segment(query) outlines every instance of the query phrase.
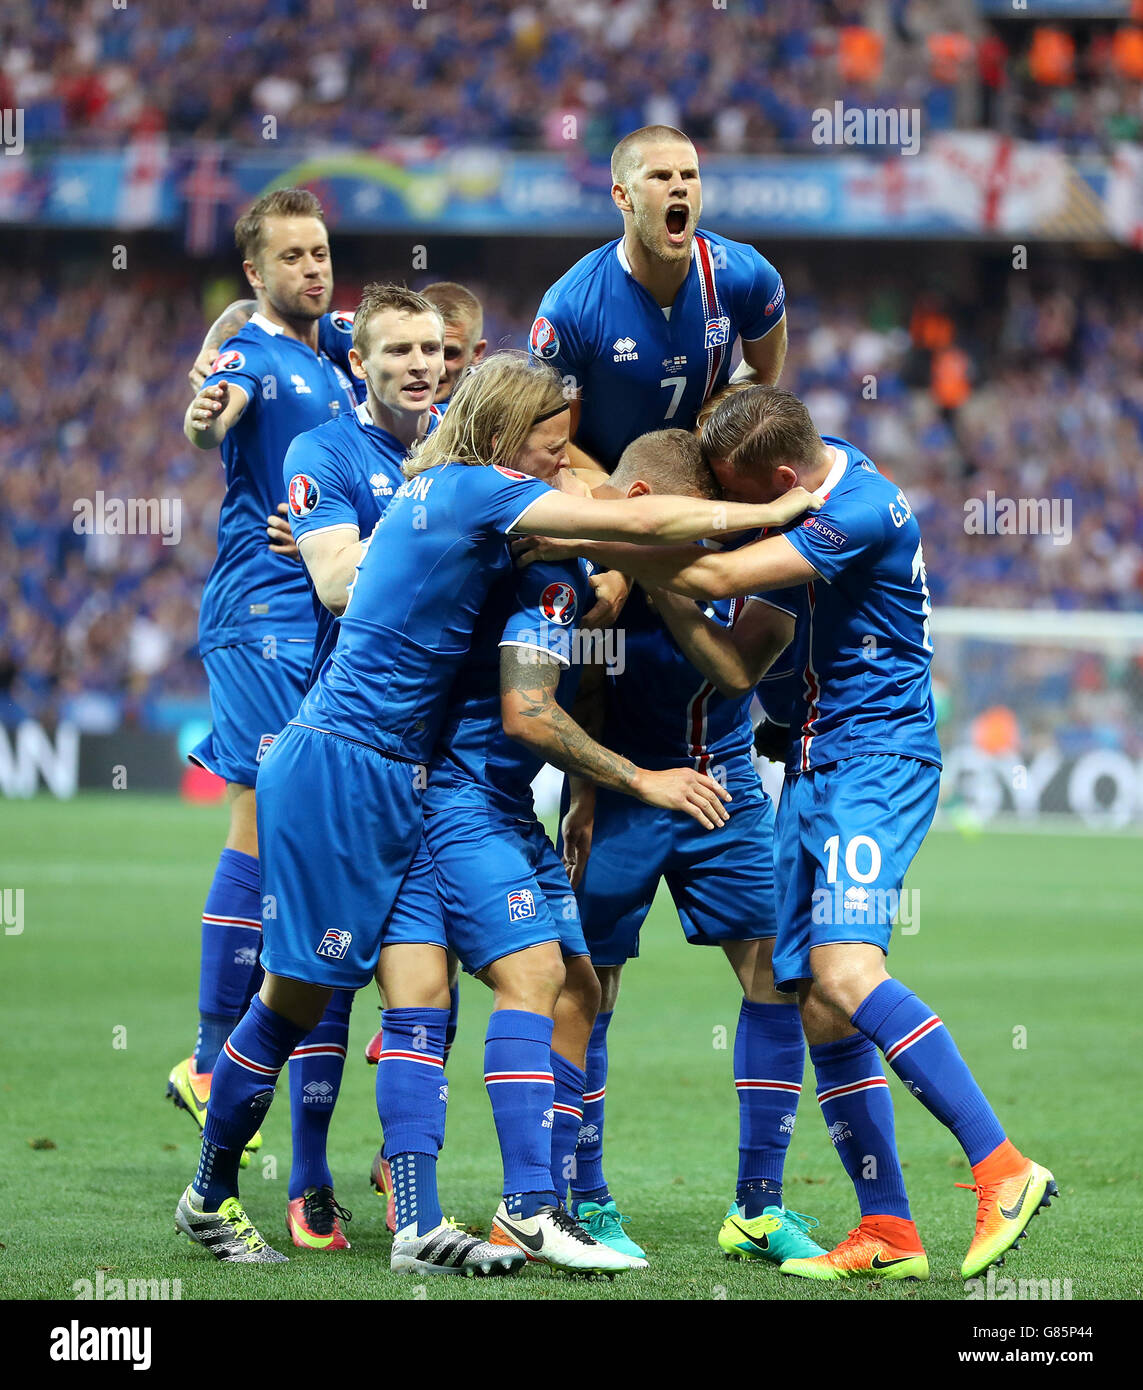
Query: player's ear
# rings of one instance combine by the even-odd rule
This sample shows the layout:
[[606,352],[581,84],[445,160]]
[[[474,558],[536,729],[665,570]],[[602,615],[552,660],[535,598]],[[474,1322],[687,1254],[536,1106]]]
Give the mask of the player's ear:
[[628,212],[632,210],[632,204],[625,185],[618,182],[612,185],[611,194],[613,201],[619,210]]
[[650,486],[643,479],[636,479],[630,486],[625,495],[630,498],[650,495],[652,490]]
[[487,338],[481,338],[474,347],[472,358],[472,365],[474,365],[482,360],[487,347]]
[[366,379],[366,374],[363,365],[363,360],[362,356],[355,347],[350,347],[348,355],[348,359],[353,375],[362,380]]
[[253,289],[257,290],[265,287],[255,262],[251,260],[244,260],[243,265],[243,270],[246,276],[248,282]]
[[773,472],[774,485],[778,495],[788,491],[799,483],[796,471],[787,465],[778,465]]

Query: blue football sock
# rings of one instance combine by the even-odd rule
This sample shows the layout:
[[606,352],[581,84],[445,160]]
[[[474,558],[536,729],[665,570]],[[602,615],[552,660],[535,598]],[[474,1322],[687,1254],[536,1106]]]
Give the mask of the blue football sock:
[[256,998],[225,1044],[214,1068],[198,1171],[192,1185],[203,1200],[204,1210],[215,1211],[224,1199],[238,1195],[238,1171],[243,1149],[259,1128],[273,1098],[275,1082],[289,1055],[306,1031],[269,1009]]
[[863,1002],[853,1015],[853,1024],[879,1047],[892,1068],[915,1097],[956,1136],[971,1164],[976,1164],[1004,1142],[1006,1134],[939,1017],[899,980],[886,979]]
[[446,1066],[457,1031],[459,1010],[459,983],[454,983],[450,988],[450,1006],[448,1020],[445,1032],[444,1059]]
[[858,1033],[835,1042],[810,1047],[810,1055],[817,1078],[817,1096],[832,1141],[846,1171],[853,1182],[862,1216],[884,1215],[912,1220],[896,1148],[892,1099],[877,1051],[867,1038]]
[[734,1045],[734,1074],[739,1103],[739,1161],[736,1199],[748,1220],[760,1216],[767,1205],[781,1206],[783,1171],[799,1099],[805,1059],[805,1042],[797,1004],[759,1004],[743,999]]
[[300,1197],[311,1188],[334,1185],[327,1158],[328,1129],[340,1088],[346,1058],[353,990],[338,989],[333,992],[320,1024],[298,1044],[290,1058],[289,1080],[292,1141],[292,1160],[288,1194],[290,1200]]
[[602,1164],[606,1081],[608,1069],[607,1033],[613,1014],[609,1011],[597,1014],[586,1053],[586,1079],[583,1100],[583,1116],[577,1144],[574,1169],[571,1181],[572,1195],[575,1203],[587,1201],[605,1203],[611,1199]]
[[503,1191],[509,1213],[527,1219],[543,1206],[555,1206],[557,1199],[551,1183],[554,1088],[551,1047],[553,1019],[522,1010],[496,1010],[490,1016],[485,1045],[485,1083],[489,1095],[505,1170]]
[[260,970],[259,959],[262,944],[259,864],[257,858],[229,848],[222,850],[202,914],[199,1004],[200,1023],[193,1062],[196,1072],[212,1072],[222,1045],[247,1007],[251,977]]
[[396,1154],[389,1160],[396,1212],[395,1224],[398,1234],[404,1234],[415,1228],[416,1235],[426,1235],[440,1225],[443,1219],[437,1188],[437,1155],[413,1151]]
[[384,1136],[384,1152],[392,1171],[397,1207],[397,1228],[400,1233],[415,1223],[418,1234],[426,1234],[443,1220],[436,1185],[436,1158],[444,1141],[447,1088],[443,1066],[444,1035],[449,1011],[442,1008],[386,1008],[382,1014],[383,1048],[377,1067],[376,1085],[377,1107]]
[[554,1086],[551,1173],[554,1188],[561,1202],[567,1197],[569,1182],[574,1175],[577,1141],[583,1113],[583,1095],[586,1083],[586,1073],[554,1050],[551,1055]]

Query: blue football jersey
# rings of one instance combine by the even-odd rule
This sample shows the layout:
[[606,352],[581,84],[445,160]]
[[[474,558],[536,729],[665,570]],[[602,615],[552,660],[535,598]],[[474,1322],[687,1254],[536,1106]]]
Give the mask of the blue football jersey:
[[319,322],[319,351],[325,354],[344,371],[349,380],[358,404],[365,401],[367,397],[366,382],[353,374],[348,356],[349,350],[352,346],[352,334],[355,311],[337,310],[322,316]]
[[428,469],[403,484],[375,527],[355,576],[333,654],[301,706],[297,721],[368,744],[389,755],[415,762],[427,762],[436,743],[453,681],[470,648],[473,630],[493,583],[512,566],[506,535],[537,499],[552,492],[547,483],[501,467],[445,464]]
[[824,578],[805,585],[804,613],[798,618],[793,657],[799,685],[792,727],[794,738],[786,768],[803,772],[860,754],[894,754],[941,765],[931,681],[930,601],[919,525],[904,495],[858,448],[839,438],[822,437],[835,451],[835,464],[820,490],[824,506],[787,530],[787,538]]
[[[636,586],[624,610],[623,670],[608,677],[606,713],[602,742],[650,769],[689,766],[704,772],[736,758],[748,757],[752,742],[752,726],[749,715],[752,694],[727,699],[689,661],[643,591]],[[706,603],[703,613],[725,627],[733,627],[751,598],[740,597]]]
[[199,646],[202,653],[223,645],[257,641],[270,632],[280,640],[313,640],[314,618],[304,568],[299,561],[274,554],[267,548],[266,521],[283,499],[282,464],[294,437],[355,407],[354,395],[344,372],[326,356],[319,355],[257,313],[223,346],[205,386],[234,381],[249,397],[244,413],[228,432],[220,447],[228,486],[220,508],[217,556],[206,581],[199,619]]
[[693,429],[703,401],[727,383],[735,339],[756,340],[765,336],[784,317],[784,288],[777,270],[752,247],[700,230],[695,236],[690,270],[672,305],[666,311],[632,275],[619,238],[578,261],[544,296],[530,334],[530,353],[556,367],[568,383],[581,391],[581,412],[575,442],[610,471],[630,441],[647,432],[669,427]]
[[453,687],[436,757],[429,771],[427,807],[432,803],[434,791],[446,790],[462,782],[484,786],[493,801],[508,809],[521,808],[524,815],[532,812],[531,785],[543,764],[525,745],[503,733],[500,697],[500,648],[507,645],[531,647],[547,653],[567,668],[557,684],[556,701],[569,709],[579,682],[580,668],[574,664],[576,619],[591,607],[594,596],[589,582],[592,566],[581,560],[554,564],[539,563],[510,571],[494,585],[474,631],[471,650]]
[[[403,442],[373,423],[365,402],[353,411],[297,437],[290,446],[282,468],[291,526],[296,539],[340,526],[357,525],[360,540],[366,540],[404,480],[402,467],[409,454]],[[319,600],[311,580],[310,588],[317,629],[308,687],[312,685],[336,643],[338,619]],[[441,415],[431,406],[427,434],[436,427]]]

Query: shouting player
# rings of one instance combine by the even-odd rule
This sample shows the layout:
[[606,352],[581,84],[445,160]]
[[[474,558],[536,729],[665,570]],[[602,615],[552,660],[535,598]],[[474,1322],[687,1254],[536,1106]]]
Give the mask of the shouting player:
[[[386,1047],[379,1064],[380,1116],[394,1177],[399,1224],[391,1267],[421,1273],[493,1273],[519,1264],[500,1249],[470,1240],[444,1223],[436,1190],[436,1160],[442,1141],[446,1090],[441,1083],[447,991],[443,941],[434,938],[431,914],[420,912],[426,882],[406,880],[423,846],[421,794],[424,768],[437,741],[453,680],[463,665],[477,618],[493,583],[512,564],[504,538],[525,532],[654,543],[695,539],[785,522],[811,501],[797,489],[775,507],[698,504],[692,499],[650,497],[611,502],[568,496],[510,467],[520,453],[547,450],[555,461],[567,447],[568,410],[558,375],[513,354],[497,354],[466,375],[438,432],[419,446],[442,460],[407,480],[383,516],[361,561],[333,654],[296,714],[271,747],[260,768],[258,834],[266,912],[262,988],[226,1042],[215,1071],[198,1172],[178,1203],[175,1226],[224,1261],[281,1262],[252,1225],[237,1199],[240,1158],[271,1100],[277,1075],[295,1047],[318,1023],[334,988],[360,988],[379,970],[386,1001]],[[347,825],[360,852],[344,852]]]
[[928,1278],[928,1262],[910,1210],[895,1140],[892,1104],[878,1049],[909,1091],[958,1139],[972,1168],[978,1204],[975,1232],[961,1268],[964,1279],[978,1275],[1017,1243],[1030,1221],[1057,1191],[1052,1174],[1013,1146],[938,1015],[884,968],[902,881],[935,813],[941,772],[931,682],[930,600],[919,527],[905,495],[859,449],[841,439],[819,436],[803,403],[789,393],[758,386],[721,404],[703,430],[704,449],[737,492],[766,498],[800,484],[822,499],[821,509],[787,532],[732,551],[636,553],[633,547],[587,547],[598,559],[695,598],[806,586],[805,609],[794,638],[801,691],[777,821],[776,864],[781,893],[773,969],[778,987],[797,988],[821,1106],[833,1143],[857,1193],[860,1223],[838,1247],[820,1256],[787,1260],[780,1271],[809,1279]]
[[702,201],[698,156],[687,135],[669,126],[649,126],[629,134],[616,145],[611,157],[612,198],[623,219],[624,235],[581,259],[544,294],[530,337],[531,354],[553,364],[564,378],[572,408],[573,465],[595,475],[611,472],[626,446],[638,436],[665,426],[691,429],[704,402],[727,383],[735,340],[741,338],[743,357],[740,373],[772,385],[777,382],[786,353],[785,291],[779,273],[754,248],[699,229]]
[[220,448],[228,485],[219,516],[218,553],[205,585],[199,620],[199,646],[210,684],[212,732],[190,756],[226,780],[230,828],[203,911],[198,1034],[194,1054],[171,1071],[167,1093],[202,1126],[214,1063],[227,1035],[243,1014],[256,981],[262,919],[254,791],[258,765],[274,737],[294,713],[305,689],[313,650],[314,620],[305,574],[297,561],[271,553],[265,543],[266,516],[276,512],[282,493],[282,461],[294,436],[355,407],[348,377],[318,346],[319,322],[328,311],[333,285],[329,243],[318,200],[305,190],[284,189],[262,197],[236,224],[235,237],[258,307],[251,319],[227,342],[186,413],[183,432],[199,450]]

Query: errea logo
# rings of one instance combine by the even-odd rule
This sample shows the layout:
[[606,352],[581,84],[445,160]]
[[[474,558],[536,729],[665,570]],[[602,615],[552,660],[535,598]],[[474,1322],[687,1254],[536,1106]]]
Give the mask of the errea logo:
[[392,496],[394,490],[390,482],[383,473],[378,472],[370,476],[369,480],[372,490],[374,496]]
[[296,394],[312,394],[311,388],[300,374],[296,373],[292,373],[290,379],[294,386]]
[[617,362],[638,360],[638,355],[635,350],[637,341],[627,335],[616,339],[612,345],[613,349],[613,361]]

